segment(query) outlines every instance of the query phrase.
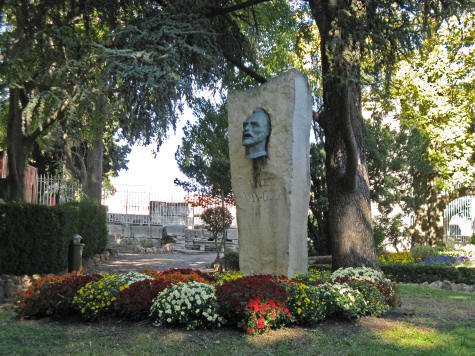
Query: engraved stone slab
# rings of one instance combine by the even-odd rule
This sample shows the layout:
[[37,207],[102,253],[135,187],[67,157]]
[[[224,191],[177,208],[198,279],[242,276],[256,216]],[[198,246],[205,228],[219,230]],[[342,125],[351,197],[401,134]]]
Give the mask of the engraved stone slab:
[[[306,272],[308,260],[307,249],[307,221],[310,190],[309,159],[309,139],[312,111],[312,101],[306,77],[297,70],[292,70],[258,87],[244,91],[232,91],[228,97],[229,147],[231,165],[232,187],[235,195],[239,236],[239,254],[241,271],[247,274],[256,274],[261,273],[293,275]],[[246,150],[243,144],[243,123],[258,108],[262,108],[270,117],[270,133],[267,144],[267,156],[253,159],[246,158]]]

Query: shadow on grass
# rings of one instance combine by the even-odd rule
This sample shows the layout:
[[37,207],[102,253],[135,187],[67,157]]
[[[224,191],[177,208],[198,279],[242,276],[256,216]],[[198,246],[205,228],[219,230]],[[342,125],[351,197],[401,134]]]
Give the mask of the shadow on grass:
[[[191,331],[153,327],[150,322],[132,323],[113,319],[94,323],[78,323],[71,320],[58,322],[47,319],[33,320],[14,320],[12,310],[0,311],[0,355],[185,355],[359,355],[472,355],[475,348],[475,318],[472,298],[464,293],[444,292],[431,297],[426,290],[402,289],[402,295],[405,301],[403,308],[398,309],[381,318],[369,317],[354,321],[329,320],[311,328],[298,327],[275,330],[266,335],[254,337],[246,336],[236,329],[224,328],[216,330]],[[450,317],[454,312],[453,308],[457,308],[456,319]]]

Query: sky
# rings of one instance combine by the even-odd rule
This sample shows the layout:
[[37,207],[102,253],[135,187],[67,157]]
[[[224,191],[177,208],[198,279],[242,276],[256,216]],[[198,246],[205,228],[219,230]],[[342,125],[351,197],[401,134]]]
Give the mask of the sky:
[[185,194],[181,187],[175,186],[174,181],[175,178],[186,179],[179,169],[175,159],[175,152],[183,137],[183,128],[187,120],[193,121],[194,119],[190,109],[186,109],[178,120],[176,132],[171,131],[169,137],[164,143],[155,157],[153,153],[154,144],[145,147],[137,145],[132,146],[131,151],[127,158],[129,160],[128,169],[120,171],[118,176],[110,179],[117,191],[152,192],[163,200],[172,201],[182,198]]

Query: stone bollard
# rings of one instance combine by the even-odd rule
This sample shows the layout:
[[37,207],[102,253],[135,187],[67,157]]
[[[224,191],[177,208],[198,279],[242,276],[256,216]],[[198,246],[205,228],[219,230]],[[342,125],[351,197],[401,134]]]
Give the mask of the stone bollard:
[[82,255],[83,249],[85,245],[84,243],[81,243],[82,238],[80,235],[76,234],[73,238],[73,239],[69,248],[68,270],[69,272],[76,271],[82,269]]

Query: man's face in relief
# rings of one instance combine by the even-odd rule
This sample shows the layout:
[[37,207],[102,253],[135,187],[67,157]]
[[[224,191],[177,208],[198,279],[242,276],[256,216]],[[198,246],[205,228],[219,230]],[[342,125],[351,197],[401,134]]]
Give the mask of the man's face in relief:
[[247,147],[256,145],[260,143],[265,143],[266,140],[269,134],[269,124],[267,114],[261,109],[256,109],[251,116],[246,119],[243,124],[243,128],[242,145]]

